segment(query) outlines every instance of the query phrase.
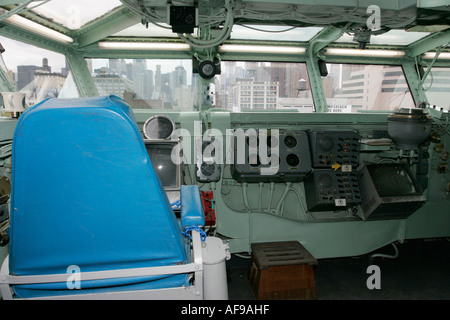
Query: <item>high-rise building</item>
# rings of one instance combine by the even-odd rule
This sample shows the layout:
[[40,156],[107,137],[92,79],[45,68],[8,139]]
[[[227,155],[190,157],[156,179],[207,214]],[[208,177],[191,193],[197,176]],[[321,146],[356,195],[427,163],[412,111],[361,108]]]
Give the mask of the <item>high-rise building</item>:
[[134,92],[134,88],[133,81],[125,77],[122,77],[116,74],[109,73],[108,68],[102,68],[98,74],[93,78],[96,86],[100,95],[107,95],[111,94],[116,95],[122,98],[124,97],[124,92],[128,91],[130,92]]
[[450,91],[450,68],[440,68],[433,67],[432,72],[425,80],[424,87],[427,88],[426,93],[428,100],[431,105],[435,105],[441,108],[449,109],[450,102],[448,100],[448,94]]
[[396,66],[387,66],[368,65],[355,67],[351,70],[345,68],[342,77],[342,88],[340,92],[335,91],[334,99],[340,99],[344,101],[345,105],[351,105],[353,112],[360,110],[391,110],[396,107],[413,107],[414,103],[407,83],[401,68]]
[[134,59],[133,61],[132,74],[134,86],[134,91],[137,96],[141,99],[143,99],[147,98],[146,93],[147,93],[146,86],[147,69],[146,60],[144,59]]
[[132,77],[129,73],[127,68],[127,64],[125,60],[123,59],[109,59],[109,68],[111,73],[115,73],[119,75],[120,76],[124,76],[130,79],[132,79]]
[[21,65],[17,66],[17,85],[19,90],[23,89],[26,86],[34,80],[34,73],[37,71],[51,72],[51,68],[48,64],[48,60],[47,58],[43,58],[43,62],[42,66],[28,65]]
[[62,73],[51,72],[52,69],[49,65],[47,58],[42,58],[42,66],[34,66],[30,65],[26,66],[22,65],[17,67],[18,71],[18,75],[17,84],[20,91],[26,94],[27,105],[31,106],[39,102],[48,98],[58,98],[65,84],[67,76],[67,72],[69,72],[69,68],[66,60],[66,67],[61,69]]
[[183,66],[179,65],[181,66],[177,66],[174,71],[172,71],[171,75],[170,84],[173,89],[180,87],[187,84],[187,73]]
[[161,84],[162,86],[161,79],[161,65],[156,65],[155,82],[155,92],[158,93],[156,94],[161,93]]
[[261,81],[254,81],[250,78],[245,78],[243,79],[236,79],[235,83],[231,85],[230,92],[229,103],[228,105],[233,107],[233,111],[238,111],[246,109],[276,109],[279,92],[279,82]]

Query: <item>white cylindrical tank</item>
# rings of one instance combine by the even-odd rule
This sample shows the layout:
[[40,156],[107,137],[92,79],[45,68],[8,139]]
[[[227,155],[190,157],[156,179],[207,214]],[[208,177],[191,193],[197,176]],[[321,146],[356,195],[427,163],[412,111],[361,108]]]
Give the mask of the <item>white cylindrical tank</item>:
[[[0,270],[2,266],[5,259],[7,258],[8,254],[8,246],[3,246],[5,247],[0,247]],[[2,295],[0,291],[0,300],[2,299]]]
[[215,237],[207,237],[205,241],[202,244],[203,268],[203,276],[204,298],[206,300],[228,300],[228,292],[226,272],[226,260],[230,259],[229,246],[220,239]]

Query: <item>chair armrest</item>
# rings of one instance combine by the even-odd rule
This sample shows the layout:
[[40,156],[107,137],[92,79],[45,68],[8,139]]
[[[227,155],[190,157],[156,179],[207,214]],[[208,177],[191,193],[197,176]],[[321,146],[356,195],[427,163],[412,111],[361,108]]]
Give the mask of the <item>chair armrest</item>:
[[190,185],[183,185],[180,189],[180,197],[181,207],[180,211],[181,215],[181,224],[182,228],[193,226],[204,226],[205,222],[205,217],[198,186]]

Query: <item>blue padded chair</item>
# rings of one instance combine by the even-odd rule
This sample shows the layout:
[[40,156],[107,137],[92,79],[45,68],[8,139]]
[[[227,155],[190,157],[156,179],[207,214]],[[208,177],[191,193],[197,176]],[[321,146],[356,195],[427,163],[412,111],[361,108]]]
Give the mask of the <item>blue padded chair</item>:
[[[191,186],[182,186],[181,194],[182,225],[176,218],[161,184],[151,164],[131,109],[117,96],[76,99],[49,99],[29,109],[20,117],[14,134],[9,256],[3,265],[1,287],[3,297],[22,298],[110,298],[191,299],[202,298],[202,249],[198,232],[192,231],[193,244],[182,233],[182,228],[191,225],[202,226],[204,219],[198,188]],[[71,280],[78,280],[79,287],[70,286]],[[218,250],[227,252],[226,245]]]

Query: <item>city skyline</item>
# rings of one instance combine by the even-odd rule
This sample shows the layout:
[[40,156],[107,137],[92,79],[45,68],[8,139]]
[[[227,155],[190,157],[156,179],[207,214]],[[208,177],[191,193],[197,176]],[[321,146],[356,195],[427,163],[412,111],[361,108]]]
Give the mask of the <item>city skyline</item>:
[[[243,63],[224,62],[224,72],[215,78],[217,107],[235,111],[246,109],[281,109],[291,106],[299,109],[314,108],[305,64],[250,62]],[[166,108],[186,108],[186,100],[194,102],[195,91],[187,81],[188,72],[182,64],[183,61],[172,60],[122,59],[104,59],[100,62],[93,59],[87,59],[88,66],[100,95],[115,94],[125,99],[125,92],[133,93],[132,100],[146,101],[155,107],[155,101],[160,100],[156,105]],[[329,76],[323,78],[325,93],[331,112],[350,112],[359,109],[392,109],[390,92],[410,92],[400,68],[391,66],[372,66],[352,65],[343,70],[340,64],[328,65],[330,72]],[[40,66],[27,65],[17,66],[16,80],[20,90],[25,88],[29,95],[34,94],[37,103],[37,97],[42,97],[42,84],[47,85],[52,96],[57,97],[64,86],[60,79],[55,82],[55,75],[67,76],[68,65],[59,73],[53,71],[48,59],[44,57]],[[377,75],[377,89],[370,88],[373,84],[374,75]],[[163,61],[168,72],[162,73],[162,66],[157,63]],[[249,91],[245,91],[245,82],[252,84]],[[236,84],[239,84],[239,98],[236,94]],[[263,87],[255,84],[266,82]],[[408,104],[412,101],[409,93]],[[372,79],[369,86],[370,73]],[[379,105],[372,103],[377,101]],[[401,99],[400,104],[405,100]]]
[[[228,105],[231,80],[240,77],[251,77],[256,81],[263,76],[263,81],[276,81],[281,79],[278,91],[277,108],[287,108],[291,106],[306,105],[311,99],[308,77],[304,63],[292,63],[302,68],[277,68],[275,63],[266,62],[222,61],[222,74],[216,76],[215,80],[216,90],[216,107],[234,110]],[[345,66],[345,64],[336,64],[329,67],[329,75],[323,79],[324,87],[327,98],[345,98],[353,107],[351,111],[362,109],[370,110],[372,108],[361,101],[349,100],[353,97],[363,97],[366,101],[376,101],[371,95],[377,91],[373,86],[375,77],[371,76],[370,89],[367,80],[363,85],[361,79],[351,79],[349,72],[353,72],[355,77],[360,72],[360,77],[364,73],[366,78],[371,74],[376,76],[376,72],[364,72],[348,69],[343,75],[335,66]],[[51,72],[56,74],[63,73],[66,68],[66,60],[64,55],[21,43],[4,37],[0,37],[0,42],[4,45],[6,52],[2,54],[7,68],[15,73],[16,81],[19,73],[18,66],[34,66],[40,69],[43,65],[42,60],[46,57]],[[192,89],[192,60],[186,59],[164,60],[143,59],[146,63],[146,70],[154,72],[151,76],[154,80],[157,66],[161,65],[161,74],[168,74],[173,72],[177,66],[182,65],[186,73],[186,82],[182,83],[188,87],[177,92],[178,100],[190,94],[195,100],[196,90]],[[394,107],[390,102],[404,106],[406,101],[408,105],[414,106],[403,75],[400,80],[392,76],[385,79],[378,78],[380,92],[385,93],[392,92],[400,98],[389,98],[381,100],[375,108],[388,110]],[[450,90],[447,84],[450,77],[449,69],[436,68],[432,75],[425,81],[425,86],[434,85],[426,91],[431,104],[441,105],[446,108],[447,99],[443,93]],[[92,71],[102,67],[109,67],[110,60],[122,60],[128,63],[133,63],[133,59],[90,59],[92,63]],[[305,100],[299,103],[294,100],[299,98],[297,86],[300,79],[306,80],[306,93]],[[147,99],[156,97],[142,94],[142,85],[140,89],[135,87],[132,92]],[[170,88],[171,93],[170,103],[175,94],[175,88]],[[166,76],[166,82],[170,87],[174,84]],[[248,65],[254,65],[253,69],[245,70]],[[20,54],[16,52],[27,52],[27,56]],[[152,81],[151,87],[156,85],[156,80]],[[434,73],[435,81],[430,80]],[[184,96],[180,97],[182,91]]]
[[147,70],[152,70],[150,71],[156,72],[157,65],[161,65],[161,73],[166,73],[170,72],[174,70],[174,64],[183,66],[187,72],[187,83],[192,84],[192,60],[174,59],[175,60],[167,59],[130,59],[114,58],[109,59],[90,59],[92,62],[92,70],[99,69],[103,67],[108,67],[109,69],[109,64],[110,60],[123,60],[127,63],[132,63],[133,60],[142,60],[151,61],[151,63],[147,63]]
[[[66,66],[65,57],[64,55],[51,51],[43,49],[17,41],[10,39],[6,37],[0,36],[0,42],[6,50],[2,55],[7,68],[17,74],[17,67],[20,65],[34,65],[41,66],[43,58],[47,58],[49,63],[54,71],[58,72]],[[26,54],[20,54],[26,51]]]

